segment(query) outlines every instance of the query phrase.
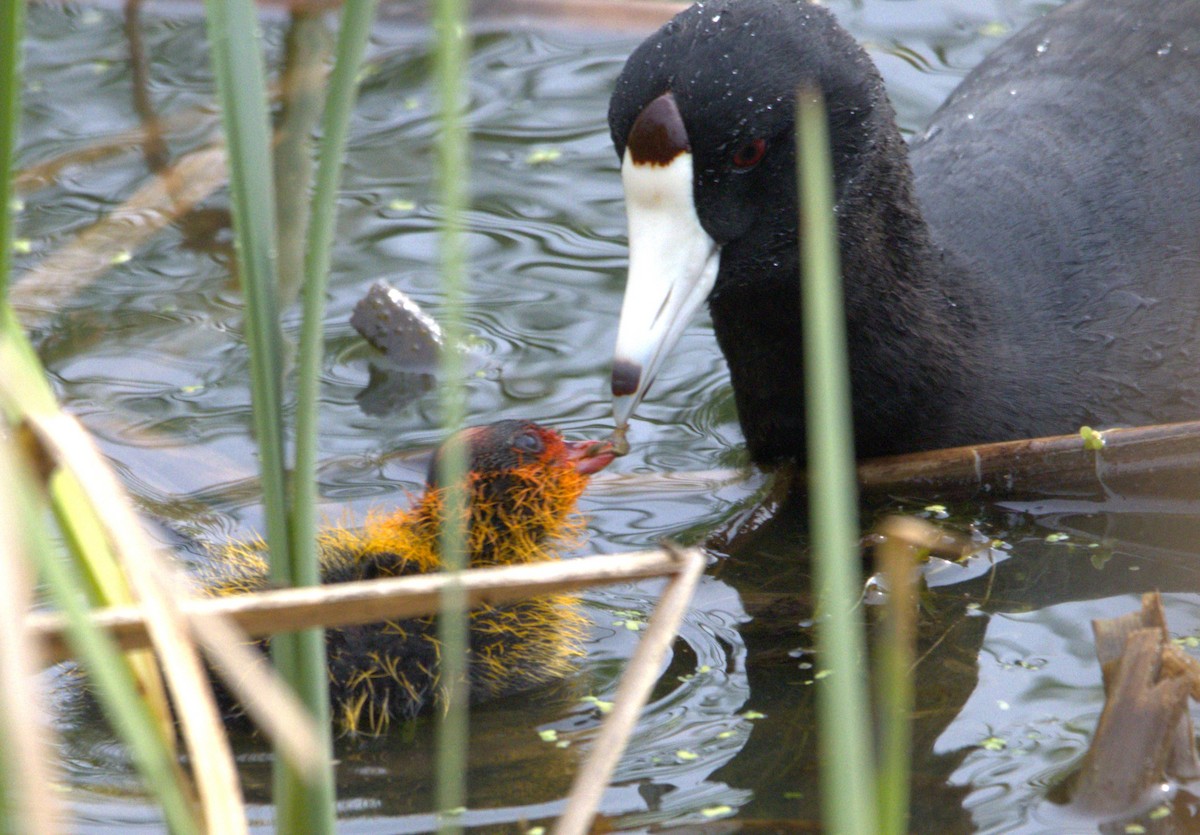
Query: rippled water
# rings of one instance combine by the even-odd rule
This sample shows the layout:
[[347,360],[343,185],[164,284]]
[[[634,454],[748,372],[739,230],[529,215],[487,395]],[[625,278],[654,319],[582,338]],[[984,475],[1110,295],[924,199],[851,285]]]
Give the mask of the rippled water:
[[[1156,586],[1181,593],[1196,588],[1194,507],[1106,500],[956,507],[953,523],[1004,543],[968,567],[943,566],[923,609],[913,828],[920,831],[1062,831],[1065,825],[1041,796],[1082,754],[1102,701],[1086,623],[1136,609],[1136,593]],[[472,193],[470,224],[472,365],[469,408],[477,420],[524,416],[555,424],[578,438],[608,432],[607,372],[623,281],[624,221],[617,167],[604,124],[609,86],[641,33],[539,26],[477,34],[471,61]],[[26,315],[60,398],[92,430],[166,543],[187,553],[189,542],[241,536],[260,525],[245,357],[221,191],[62,301],[39,307],[44,288],[26,289]],[[722,818],[803,823],[818,819],[810,632],[800,626],[810,615],[800,523],[785,518],[755,537],[710,540],[721,560],[709,574],[603,808],[623,830]],[[426,31],[386,20],[378,26],[352,134],[330,293],[321,428],[322,492],[329,515],[400,501],[422,481],[422,452],[438,438],[435,394],[428,391],[385,415],[371,407],[369,353],[348,325],[349,311],[371,281],[386,277],[437,315],[436,222],[430,179],[434,133]],[[19,166],[25,169],[114,140],[121,150],[98,161],[76,160],[22,199],[18,270],[31,270],[148,182],[148,153],[123,136],[138,126],[123,18],[113,10],[34,6],[30,15],[29,76]],[[597,480],[583,503],[592,530],[587,552],[644,548],[665,535],[696,542],[729,528],[766,484],[761,475],[714,470],[744,461],[724,365],[706,322],[686,332],[634,424],[634,451]],[[609,696],[638,636],[625,625],[650,611],[658,587],[647,583],[592,592],[586,597],[595,627],[582,682],[574,690],[490,705],[474,713],[469,824],[513,825],[553,815],[599,716],[579,695]],[[878,60],[906,130],[915,131],[965,72],[1002,38],[1053,3],[964,0],[840,0],[829,3]],[[431,725],[421,723],[378,742],[339,744],[342,831],[380,833],[429,828]],[[172,158],[201,149],[213,138],[212,84],[195,8],[150,6],[141,22],[152,106],[165,121]],[[67,775],[80,830],[93,832],[159,829],[122,752],[95,721],[73,716],[63,721]],[[257,823],[269,823],[269,760],[253,739],[238,747]],[[1193,596],[1168,597],[1169,622],[1182,635],[1200,631]],[[264,25],[271,55],[281,52],[283,20]],[[538,738],[554,728],[567,748]]]

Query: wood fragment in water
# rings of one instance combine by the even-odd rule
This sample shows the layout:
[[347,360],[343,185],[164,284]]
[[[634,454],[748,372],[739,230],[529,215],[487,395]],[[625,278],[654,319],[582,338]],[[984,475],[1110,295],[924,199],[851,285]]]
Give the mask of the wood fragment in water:
[[438,369],[445,340],[440,325],[406,294],[381,279],[370,285],[367,293],[356,303],[349,322],[361,336],[380,353],[390,367],[401,371],[435,373]]
[[[441,590],[452,575],[439,573],[265,591],[219,598],[190,598],[179,602],[179,609],[187,616],[226,615],[252,639],[316,626],[335,627],[436,613]],[[469,605],[494,605],[539,594],[550,594],[580,590],[587,587],[653,577],[672,576],[680,570],[676,558],[659,550],[625,554],[593,556],[562,561],[472,569],[461,574]],[[97,610],[92,619],[108,629],[123,650],[148,646],[144,611],[134,605]],[[27,617],[28,627],[41,642],[45,659],[52,661],[71,657],[64,638],[64,620],[55,612],[35,612]]]
[[1081,766],[1070,782],[1069,801],[1074,808],[1089,815],[1110,816],[1132,814],[1161,800],[1163,780],[1188,780],[1200,775],[1191,720],[1187,710],[1187,699],[1200,681],[1200,665],[1171,644],[1159,593],[1144,594],[1140,611],[1116,618],[1093,621],[1093,630],[1104,681],[1106,700],[1090,746]]
[[1176,495],[1192,499],[1199,497],[1197,476],[1200,472],[1200,421],[1107,430],[1096,434],[1103,438],[1103,449],[1089,448],[1089,441],[1077,434],[1003,442],[864,460],[858,467],[858,480],[865,494],[889,493],[901,489],[910,492],[1013,498],[1036,495]]

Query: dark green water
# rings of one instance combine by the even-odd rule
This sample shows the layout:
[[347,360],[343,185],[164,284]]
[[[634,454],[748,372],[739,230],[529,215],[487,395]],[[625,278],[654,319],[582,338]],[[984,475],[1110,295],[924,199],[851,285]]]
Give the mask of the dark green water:
[[[956,507],[953,525],[1000,545],[964,568],[948,565],[932,572],[921,627],[913,830],[918,831],[1094,831],[1095,823],[1065,820],[1042,794],[1081,757],[1103,701],[1087,623],[1136,609],[1136,594],[1155,587],[1168,591],[1168,621],[1180,636],[1200,634],[1192,505],[1112,497]],[[469,408],[477,420],[529,416],[581,437],[609,432],[608,365],[624,277],[624,220],[617,166],[604,121],[610,85],[639,34],[535,25],[513,31],[481,30],[472,45],[470,118],[473,136],[470,327],[475,336]],[[92,430],[166,544],[188,555],[187,542],[239,537],[259,527],[246,363],[221,190],[76,291],[37,310],[46,288],[25,289],[33,335],[62,401]],[[711,546],[722,559],[705,580],[678,646],[602,807],[620,830],[733,818],[801,827],[818,819],[808,595],[800,525],[787,519],[755,535]],[[439,314],[428,35],[421,28],[383,20],[377,29],[352,134],[330,293],[322,413],[322,491],[330,517],[406,501],[423,477],[422,452],[439,437],[433,391],[383,415],[360,405],[370,376],[369,354],[348,324],[349,311],[371,281],[385,277]],[[18,165],[25,169],[112,141],[120,150],[97,161],[73,161],[22,199],[18,273],[31,270],[147,184],[156,155],[125,136],[140,125],[126,22],[112,9],[31,8],[24,137]],[[687,331],[633,425],[634,452],[596,480],[583,502],[592,533],[584,553],[641,549],[668,535],[694,542],[731,526],[766,481],[760,474],[705,475],[744,461],[724,364],[705,321]],[[491,705],[474,713],[469,824],[510,830],[554,815],[600,717],[580,695],[608,698],[638,636],[624,624],[653,607],[657,585],[649,583],[592,592],[586,598],[596,627],[576,689]],[[829,3],[878,60],[906,130],[916,131],[962,75],[1005,35],[1054,3],[959,0],[844,0]],[[341,831],[371,833],[421,831],[432,825],[431,726],[419,725],[375,742],[338,745]],[[146,99],[166,124],[166,156],[176,160],[213,139],[212,89],[201,24],[193,7],[151,5],[138,26],[148,66]],[[72,715],[59,721],[74,813],[81,832],[158,831],[162,821],[145,803],[125,757],[100,724]],[[253,739],[238,746],[256,823],[269,825],[269,760]],[[285,20],[264,24],[270,54],[279,56]],[[569,745],[563,749],[538,737],[551,728]],[[919,511],[928,502],[910,496],[898,505]],[[1174,815],[1192,809],[1184,793]]]

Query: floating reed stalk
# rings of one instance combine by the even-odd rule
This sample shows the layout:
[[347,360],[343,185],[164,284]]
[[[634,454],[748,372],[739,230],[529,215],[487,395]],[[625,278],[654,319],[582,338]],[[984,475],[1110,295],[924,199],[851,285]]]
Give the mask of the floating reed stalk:
[[[295,440],[296,458],[292,476],[290,530],[295,585],[314,586],[320,583],[316,533],[319,392],[323,359],[325,302],[338,195],[350,117],[357,98],[356,80],[365,50],[376,7],[374,0],[362,0],[343,4],[335,53],[335,64],[325,96],[321,138],[318,149],[317,176],[307,223],[307,246],[304,252],[303,313],[299,345]],[[295,649],[304,683],[301,696],[322,725],[326,770],[311,787],[305,801],[319,810],[319,818],[307,830],[315,833],[331,831],[336,799],[332,771],[332,750],[329,736],[330,714],[323,629],[316,628],[295,634]],[[304,74],[312,84],[319,84],[320,66]]]
[[858,466],[859,479],[865,494],[905,491],[910,494],[983,495],[993,499],[1043,495],[1175,495],[1190,499],[1195,498],[1195,473],[1200,470],[1200,421],[1090,432],[1087,439],[1077,434],[1001,442],[865,460]]
[[[458,580],[444,574],[380,578],[313,587],[280,589],[220,598],[188,598],[180,603],[181,611],[189,618],[225,617],[252,638],[319,626],[336,627],[418,617],[436,612],[443,588],[452,581],[462,584],[468,606],[498,605],[535,596],[573,592],[590,587],[671,575],[679,570],[676,557],[660,550],[614,555],[600,555],[564,561],[471,569]],[[138,606],[120,606],[94,612],[91,618],[126,650],[149,646],[144,613]],[[44,657],[49,663],[71,657],[65,638],[65,621],[58,613],[40,612],[27,615],[27,625],[43,646]]]
[[664,659],[678,632],[706,564],[706,557],[697,549],[676,552],[668,548],[668,553],[677,564],[676,573],[661,594],[644,633],[621,679],[613,700],[613,707],[606,719],[573,783],[566,809],[555,827],[555,835],[583,835],[591,830],[596,811],[662,669]]

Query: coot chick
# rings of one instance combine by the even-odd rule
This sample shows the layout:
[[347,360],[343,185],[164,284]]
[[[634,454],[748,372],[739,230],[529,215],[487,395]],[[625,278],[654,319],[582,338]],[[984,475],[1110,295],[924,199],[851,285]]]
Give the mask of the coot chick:
[[[614,459],[609,445],[584,441],[566,443],[558,432],[527,421],[507,420],[462,431],[468,454],[467,484],[469,507],[466,549],[471,567],[528,563],[551,560],[578,535],[582,524],[571,515],[589,477]],[[443,696],[438,665],[440,648],[433,616],[327,629],[326,642],[334,719],[345,733],[381,734],[392,720],[407,720],[439,704]],[[470,689],[473,702],[509,695],[563,679],[574,671],[586,625],[573,596],[560,594],[475,609],[470,612]],[[320,530],[318,541],[323,582],[334,583],[437,572],[443,566],[439,540],[448,490],[438,484],[436,456],[423,494],[410,510],[370,516],[361,529],[333,527]],[[223,548],[206,592],[221,596],[268,588],[270,583],[261,540]]]
[[707,297],[717,339],[729,366],[739,417],[752,459],[763,464],[805,458],[793,116],[798,85],[820,86],[829,116],[841,263],[844,277],[856,450],[862,457],[1076,431],[1081,424],[1103,427],[1194,419],[1200,412],[1200,283],[1200,4],[1187,0],[1081,0],[1043,16],[1001,46],[962,82],[910,148],[905,146],[876,67],[828,10],[798,0],[718,0],[690,7],[635,49],[617,80],[609,111],[612,138],[621,159],[629,222],[630,269],[611,378],[618,426],[626,424],[694,310]]

